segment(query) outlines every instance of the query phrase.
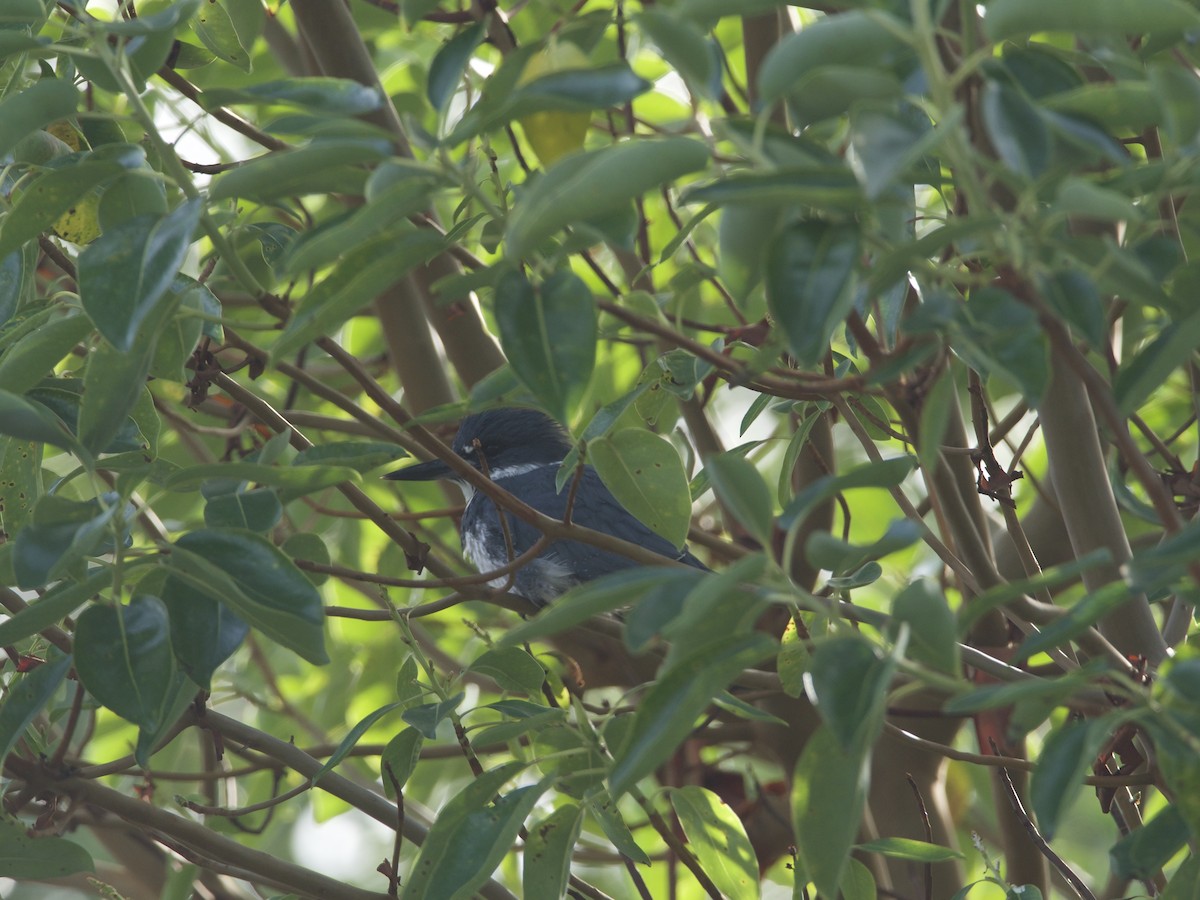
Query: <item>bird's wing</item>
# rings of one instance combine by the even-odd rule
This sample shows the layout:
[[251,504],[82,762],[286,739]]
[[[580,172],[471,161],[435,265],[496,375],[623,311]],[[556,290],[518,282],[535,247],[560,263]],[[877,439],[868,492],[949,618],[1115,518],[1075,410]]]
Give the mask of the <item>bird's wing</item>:
[[[685,549],[681,551],[640,521],[621,506],[591,467],[585,467],[571,519],[579,525],[624,539],[666,557],[703,569],[704,565]],[[570,487],[565,487],[561,493],[555,491],[556,467],[545,467],[505,479],[500,484],[541,512],[559,520],[565,515]],[[557,541],[548,551],[553,558],[567,567],[581,580],[588,580],[638,564],[627,558],[577,541]],[[515,549],[518,553],[532,545],[541,534],[538,530],[509,516]]]

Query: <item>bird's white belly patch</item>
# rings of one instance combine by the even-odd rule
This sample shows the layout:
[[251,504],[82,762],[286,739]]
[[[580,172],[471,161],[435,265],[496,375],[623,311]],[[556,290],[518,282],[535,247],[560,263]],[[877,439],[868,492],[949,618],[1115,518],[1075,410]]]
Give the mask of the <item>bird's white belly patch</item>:
[[[513,593],[537,603],[546,603],[578,582],[571,571],[551,555],[544,554],[528,562],[517,571],[517,580],[510,589]],[[464,554],[480,573],[485,573],[498,569],[508,564],[509,560],[504,553],[504,544],[502,536],[498,534],[491,536],[483,522],[462,533]],[[493,588],[503,588],[509,581],[509,575],[502,575],[486,583]],[[520,553],[520,548],[514,548],[514,554]]]

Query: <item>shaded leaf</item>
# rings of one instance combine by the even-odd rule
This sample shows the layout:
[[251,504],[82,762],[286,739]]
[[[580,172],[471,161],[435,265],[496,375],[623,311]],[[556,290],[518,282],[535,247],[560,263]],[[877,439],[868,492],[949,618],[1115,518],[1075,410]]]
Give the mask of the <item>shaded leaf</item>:
[[466,900],[484,882],[510,849],[526,817],[549,785],[545,782],[517,789],[495,798],[498,789],[524,767],[524,763],[512,763],[482,774],[445,804],[427,835],[401,894],[402,900],[416,900],[428,897],[443,897],[449,900]]
[[993,0],[988,6],[984,26],[988,35],[995,41],[1046,31],[1062,31],[1077,35],[1090,35],[1119,37],[1155,31],[1179,32],[1200,27],[1200,12],[1180,0],[1146,0],[1134,6],[1119,0],[1058,0],[1050,4],[1033,0]]
[[211,675],[241,646],[250,628],[233,610],[180,577],[167,577],[160,596],[169,613],[169,633],[173,653],[181,668],[195,684],[206,690],[211,690]]
[[588,386],[594,365],[597,335],[596,311],[591,290],[580,278],[566,269],[556,272],[539,285],[534,285],[517,269],[502,274],[495,287],[495,314],[502,347],[515,373],[556,419],[563,422]]
[[32,837],[27,834],[25,828],[16,821],[0,820],[0,876],[16,879],[38,880],[64,877],[81,872],[95,872],[95,866],[88,852],[80,845],[64,838],[50,836]]
[[447,104],[454,94],[466,71],[473,54],[485,37],[487,24],[483,19],[461,30],[442,46],[434,56],[429,66],[426,90],[430,103],[439,113],[444,111]]
[[850,288],[860,251],[860,239],[857,227],[813,220],[795,223],[783,229],[770,244],[767,257],[766,284],[768,304],[787,337],[789,345],[801,368],[815,368],[829,350],[830,340],[852,307],[853,293]]
[[313,586],[286,556],[259,534],[234,529],[201,529],[179,537],[171,554],[171,563],[177,574],[188,577],[191,584],[231,607],[246,622],[315,665],[329,662],[324,645],[324,610],[321,598]]
[[138,216],[110,229],[82,252],[79,258],[79,278],[81,303],[101,334],[120,351],[131,352],[142,324],[151,316],[160,300],[174,296],[168,293],[191,244],[201,210],[201,200],[187,201],[163,217]]
[[208,194],[212,202],[234,198],[263,202],[281,197],[326,192],[331,184],[331,174],[335,178],[348,167],[381,160],[390,155],[390,145],[380,138],[318,138],[298,149],[271,153],[253,160],[216,177]]
[[26,89],[10,93],[0,105],[0,157],[7,155],[22,138],[47,124],[74,114],[79,97],[79,93],[70,81],[46,77]]
[[[44,663],[10,683],[7,694],[0,708],[0,765],[5,760],[18,740],[49,701],[65,678],[72,664],[72,657],[67,656]],[[6,841],[0,841],[0,847],[9,848],[10,844]],[[0,819],[0,827],[8,823]],[[0,866],[11,866],[10,861]],[[0,860],[5,855],[0,850]]]
[[446,700],[412,707],[405,710],[402,714],[404,721],[414,727],[429,740],[436,740],[436,732],[439,724],[453,713],[466,695],[461,692]]
[[869,760],[861,747],[848,753],[829,727],[820,727],[809,739],[796,765],[792,781],[791,804],[796,847],[805,872],[823,896],[835,897],[850,853],[855,843],[864,808],[869,778]]
[[275,80],[237,87],[218,87],[205,89],[198,101],[207,109],[243,103],[256,104],[286,104],[309,112],[329,116],[356,116],[375,111],[381,107],[383,99],[378,89],[349,79],[328,77],[306,77]]
[[396,800],[397,790],[402,790],[414,771],[419,759],[424,737],[418,729],[410,727],[401,730],[386,745],[380,759],[381,776],[386,796],[391,800]]
[[739,672],[771,655],[778,646],[777,641],[764,634],[750,634],[722,640],[716,644],[700,648],[676,663],[670,672],[651,686],[635,714],[630,741],[617,752],[609,783],[613,795],[618,797],[652,772],[673,753],[679,744],[694,729],[697,718]]
[[754,466],[741,455],[726,453],[709,457],[705,462],[705,469],[719,500],[738,522],[750,532],[763,548],[770,547],[773,528],[773,504],[770,490]]
[[1050,840],[1057,832],[1061,819],[1074,799],[1078,797],[1084,786],[1082,778],[1090,768],[1105,737],[1105,731],[1093,723],[1078,721],[1068,721],[1053,731],[1046,739],[1030,782],[1030,799],[1040,830]]
[[707,166],[709,154],[706,146],[690,138],[674,137],[660,140],[629,141],[600,149],[573,154],[561,160],[526,188],[509,219],[505,234],[506,253],[514,259],[526,256],[545,240],[565,226],[619,212],[630,202],[649,190]]
[[157,597],[137,595],[126,605],[93,605],[78,618],[75,635],[75,667],[81,681],[91,695],[104,706],[140,728],[153,731],[162,721],[169,689],[174,679],[175,665],[170,646],[167,609]]

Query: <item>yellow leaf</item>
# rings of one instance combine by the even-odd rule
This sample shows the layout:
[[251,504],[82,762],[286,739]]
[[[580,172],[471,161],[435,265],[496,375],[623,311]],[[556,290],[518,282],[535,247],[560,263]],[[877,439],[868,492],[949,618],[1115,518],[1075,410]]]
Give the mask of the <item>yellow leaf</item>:
[[[546,168],[563,156],[582,148],[591,120],[590,112],[559,111],[535,112],[518,120],[528,141],[542,165]],[[546,75],[565,70],[590,68],[590,62],[586,54],[574,43],[567,41],[560,42],[552,38],[545,48],[530,58],[517,84],[522,85]]]

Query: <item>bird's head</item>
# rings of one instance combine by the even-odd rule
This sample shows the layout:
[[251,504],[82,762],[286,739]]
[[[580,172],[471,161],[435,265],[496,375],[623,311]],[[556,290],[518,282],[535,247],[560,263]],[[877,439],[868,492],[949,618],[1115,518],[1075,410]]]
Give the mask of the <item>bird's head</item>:
[[[478,470],[484,471],[484,463],[493,477],[506,473],[511,474],[537,466],[559,463],[572,447],[572,441],[566,431],[550,417],[537,410],[514,408],[501,408],[473,414],[464,419],[451,444],[451,449]],[[386,474],[386,479],[410,481],[442,479],[458,480],[448,465],[440,460],[435,459]]]

